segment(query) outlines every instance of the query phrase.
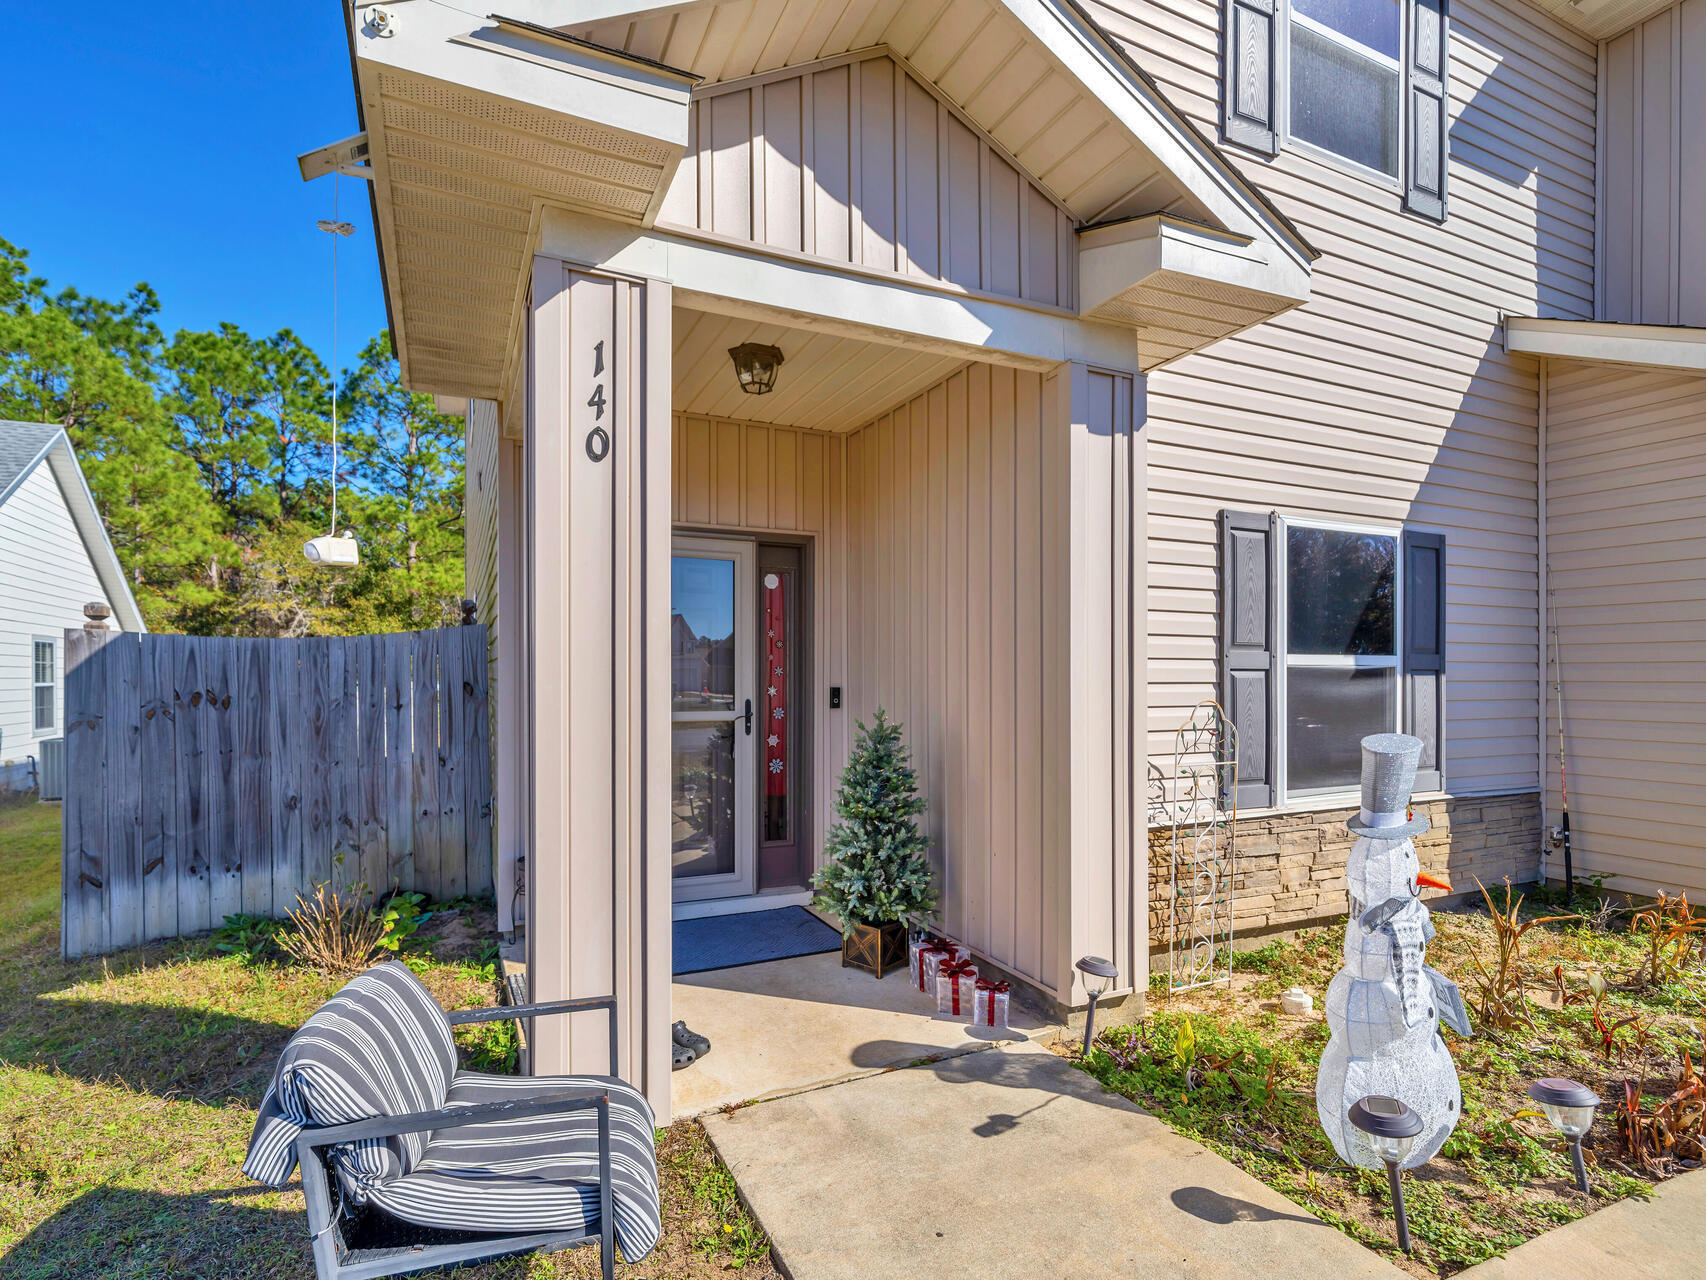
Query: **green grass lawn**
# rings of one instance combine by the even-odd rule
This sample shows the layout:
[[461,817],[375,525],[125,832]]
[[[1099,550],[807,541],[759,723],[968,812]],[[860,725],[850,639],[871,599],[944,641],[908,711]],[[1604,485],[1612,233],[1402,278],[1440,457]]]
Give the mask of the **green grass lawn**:
[[[1435,912],[1436,934],[1427,961],[1460,984],[1477,1034],[1467,1039],[1445,1032],[1463,1090],[1463,1119],[1437,1158],[1406,1176],[1406,1202],[1415,1249],[1412,1259],[1397,1252],[1386,1178],[1340,1165],[1317,1120],[1314,1092],[1316,1068],[1329,1036],[1323,1015],[1327,983],[1341,965],[1344,925],[1316,929],[1235,957],[1233,985],[1168,996],[1163,973],[1152,987],[1149,1018],[1141,1025],[1106,1032],[1084,1067],[1111,1089],[1129,1097],[1417,1276],[1446,1276],[1628,1195],[1644,1195],[1656,1179],[1694,1166],[1699,1158],[1698,1136],[1667,1158],[1640,1160],[1620,1140],[1616,1112],[1628,1080],[1639,1092],[1646,1117],[1672,1093],[1685,1062],[1702,1058],[1706,976],[1697,943],[1680,968],[1652,982],[1640,972],[1650,952],[1642,933],[1630,933],[1631,909],[1592,923],[1580,919],[1532,926],[1519,942],[1523,1000],[1506,1026],[1489,1016],[1476,982],[1477,960],[1495,974],[1496,937],[1491,912]],[[1593,1193],[1575,1190],[1566,1148],[1525,1094],[1529,1082],[1555,1074],[1583,1081],[1606,1099],[1586,1145]],[[1278,1011],[1278,993],[1296,984],[1315,995],[1315,1013],[1291,1018]],[[1588,980],[1595,974],[1606,983],[1597,1015]],[[1554,906],[1520,912],[1523,920],[1562,910]]]
[[[313,1276],[299,1184],[276,1192],[249,1182],[239,1172],[255,1114],[280,1048],[297,1027],[341,982],[289,963],[270,948],[248,948],[235,932],[76,963],[59,959],[59,808],[31,803],[0,806],[0,1275],[21,1280]],[[735,1197],[734,1186],[696,1122],[682,1122],[658,1134],[665,1214],[665,1239],[636,1275],[691,1280],[729,1272],[774,1278],[766,1242]],[[495,1004],[489,912],[464,903],[453,930],[430,922],[417,936],[407,960],[447,1008]],[[594,1249],[464,1269],[467,1277],[591,1277],[598,1273]],[[487,1068],[509,1055],[508,1023],[461,1040],[470,1063]]]

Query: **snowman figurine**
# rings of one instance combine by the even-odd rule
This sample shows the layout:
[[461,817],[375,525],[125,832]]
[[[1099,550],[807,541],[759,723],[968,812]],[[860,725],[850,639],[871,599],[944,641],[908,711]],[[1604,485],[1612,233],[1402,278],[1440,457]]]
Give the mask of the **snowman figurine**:
[[1423,742],[1409,735],[1382,733],[1362,740],[1361,811],[1346,824],[1358,837],[1348,859],[1349,916],[1344,943],[1344,965],[1329,984],[1325,1012],[1331,1036],[1320,1062],[1317,1080],[1318,1119],[1339,1157],[1348,1163],[1375,1170],[1385,1167],[1366,1136],[1347,1120],[1351,1106],[1367,1096],[1397,1098],[1420,1116],[1424,1125],[1401,1167],[1411,1169],[1433,1158],[1453,1130],[1462,1108],[1456,1069],[1439,1029],[1442,1019],[1462,1035],[1472,1033],[1456,984],[1425,964],[1425,949],[1435,930],[1418,894],[1421,885],[1449,890],[1449,884],[1421,873],[1412,838],[1428,829],[1427,817],[1412,817],[1409,804]]

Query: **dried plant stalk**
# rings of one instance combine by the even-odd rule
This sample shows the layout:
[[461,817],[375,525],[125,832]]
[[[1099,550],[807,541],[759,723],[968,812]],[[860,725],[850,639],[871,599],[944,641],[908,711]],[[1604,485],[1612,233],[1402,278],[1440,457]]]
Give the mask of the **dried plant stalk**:
[[341,890],[329,882],[318,883],[311,898],[298,895],[296,909],[288,913],[290,928],[280,932],[277,942],[285,952],[303,964],[333,975],[353,973],[367,968],[376,955],[386,926],[369,907],[367,886],[360,884]]

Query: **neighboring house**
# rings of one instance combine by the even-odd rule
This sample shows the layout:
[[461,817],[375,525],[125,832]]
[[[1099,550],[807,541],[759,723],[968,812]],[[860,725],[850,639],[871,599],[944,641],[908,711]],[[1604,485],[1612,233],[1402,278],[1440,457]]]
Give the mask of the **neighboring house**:
[[[882,705],[904,723],[925,792],[948,929],[1058,1010],[1083,1005],[1074,959],[1110,955],[1140,1003],[1167,884],[1146,850],[1151,781],[1165,789],[1175,728],[1201,699],[1222,698],[1240,728],[1240,930],[1339,916],[1361,736],[1396,727],[1425,739],[1426,859],[1461,882],[1542,875],[1546,752],[1542,537],[1560,583],[1592,556],[1568,541],[1588,518],[1541,511],[1544,478],[1562,501],[1560,391],[1648,428],[1678,479],[1648,495],[1679,538],[1699,542],[1682,481],[1700,473],[1699,375],[1598,372],[1522,346],[1524,333],[1638,319],[1613,299],[1664,295],[1671,324],[1699,324],[1701,145],[1702,1],[1124,0],[1116,6],[1061,0],[512,0],[498,19],[424,1],[346,10],[393,335],[408,385],[468,401],[469,585],[494,633],[500,909],[525,851],[530,972],[538,999],[616,991],[624,1013],[625,1072],[667,1111],[671,916],[803,901],[855,723]],[[1659,645],[1652,682],[1697,697],[1706,668],[1689,647],[1701,597],[1676,593],[1636,631],[1570,645],[1569,627],[1604,627],[1604,604],[1561,599],[1568,697],[1599,718],[1597,784],[1633,825],[1675,789],[1625,776],[1699,750],[1698,716],[1642,740],[1613,689]],[[736,654],[710,688],[675,687],[671,618]],[[1657,867],[1627,839],[1581,811],[1583,866]],[[594,1063],[591,1025],[538,1034],[539,1068]],[[782,351],[770,394],[744,393],[730,351],[753,342]],[[703,823],[685,788],[733,777],[734,821]],[[1667,866],[1706,881],[1699,835],[1672,825]],[[778,660],[767,633],[786,606],[792,659]],[[1636,410],[1617,378],[1665,382]],[[1543,395],[1553,397],[1554,447],[1542,470]],[[1629,30],[1650,69],[1638,87],[1627,76]],[[1700,334],[1677,330],[1671,347],[1696,360]]]
[[84,625],[84,604],[100,600],[112,609],[108,627],[129,632],[146,630],[64,429],[55,425],[0,420],[0,770],[10,763],[16,770],[41,757],[41,742],[64,735],[64,630]]

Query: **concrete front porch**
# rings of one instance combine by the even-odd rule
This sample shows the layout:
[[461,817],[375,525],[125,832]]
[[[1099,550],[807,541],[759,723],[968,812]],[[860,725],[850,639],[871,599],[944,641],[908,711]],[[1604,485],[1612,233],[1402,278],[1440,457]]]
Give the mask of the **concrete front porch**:
[[672,983],[672,1017],[712,1040],[712,1053],[671,1078],[672,1114],[677,1118],[697,1115],[729,1105],[791,1094],[928,1060],[941,1060],[1014,1039],[1046,1040],[1061,1029],[1014,1002],[1010,1029],[971,1027],[968,1019],[935,1014],[933,1001],[910,985],[905,968],[878,981],[865,971],[843,967],[836,952],[677,976]]

